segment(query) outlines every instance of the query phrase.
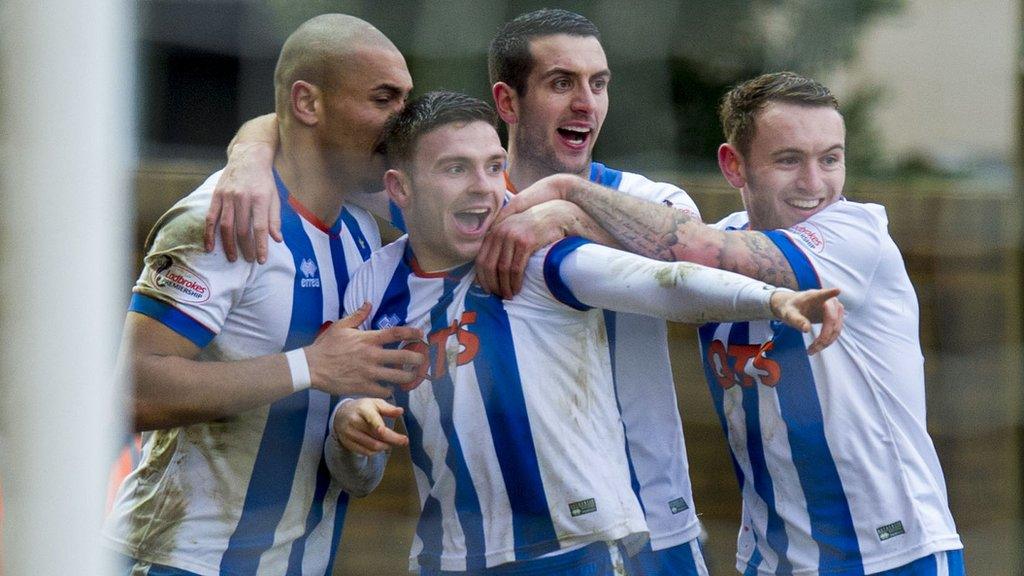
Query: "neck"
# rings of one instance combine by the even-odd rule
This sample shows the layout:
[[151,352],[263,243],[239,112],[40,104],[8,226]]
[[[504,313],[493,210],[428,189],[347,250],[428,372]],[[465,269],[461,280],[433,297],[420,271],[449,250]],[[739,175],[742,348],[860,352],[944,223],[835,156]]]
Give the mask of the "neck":
[[273,165],[288,188],[289,194],[305,208],[323,222],[329,226],[339,217],[346,198],[346,192],[338,179],[332,177],[322,154],[317,147],[299,137],[290,140],[282,133],[282,143]]
[[[557,173],[549,168],[534,164],[516,154],[514,141],[510,138],[508,157],[508,177],[514,187],[515,192],[521,191],[542,179]],[[589,177],[590,164],[588,161],[582,173],[574,174],[585,179]]]
[[470,260],[459,261],[443,254],[437,254],[430,250],[430,246],[419,241],[419,236],[410,233],[408,241],[415,259],[416,269],[413,271],[421,275],[434,275],[443,274],[469,262]]

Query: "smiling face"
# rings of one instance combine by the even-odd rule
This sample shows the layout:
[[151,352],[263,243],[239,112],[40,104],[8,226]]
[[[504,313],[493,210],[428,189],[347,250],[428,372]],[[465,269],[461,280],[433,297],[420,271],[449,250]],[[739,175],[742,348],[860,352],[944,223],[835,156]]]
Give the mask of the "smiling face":
[[409,239],[420,266],[428,272],[446,270],[472,260],[479,251],[485,234],[500,208],[505,191],[504,172],[506,155],[496,131],[489,123],[478,121],[446,124],[422,135],[416,142],[410,165],[403,169],[389,171],[385,179],[392,197],[401,208],[409,233]]
[[757,116],[755,133],[745,156],[734,150],[737,164],[736,179],[729,182],[740,188],[752,229],[765,230],[788,228],[808,218],[839,199],[845,183],[845,126],[841,115],[833,107],[801,105],[783,102],[771,102]]
[[516,96],[518,107],[516,117],[510,125],[513,140],[514,162],[523,167],[525,163],[539,177],[557,173],[584,174],[588,170],[594,145],[608,110],[608,85],[610,78],[606,57],[598,39],[594,37],[557,34],[533,39],[530,43],[533,66],[527,81],[526,94]]

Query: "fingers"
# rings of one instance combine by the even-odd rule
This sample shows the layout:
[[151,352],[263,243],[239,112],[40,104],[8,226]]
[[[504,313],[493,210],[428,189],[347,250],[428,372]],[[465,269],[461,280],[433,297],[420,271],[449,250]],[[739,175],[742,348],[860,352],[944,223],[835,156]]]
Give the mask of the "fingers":
[[487,293],[498,293],[498,286],[496,273],[497,259],[500,249],[500,242],[495,233],[495,227],[493,224],[490,231],[485,237],[483,243],[475,261],[475,266],[476,280]]
[[252,208],[250,204],[248,196],[237,195],[234,200],[235,204],[234,214],[235,216],[235,230],[238,246],[242,253],[243,258],[248,262],[253,262],[255,255],[255,248],[252,231]]
[[222,197],[218,190],[215,190],[205,219],[204,232],[204,248],[206,252],[210,252],[214,250],[216,242],[216,227],[221,214],[222,206]]
[[833,297],[824,302],[823,321],[820,332],[808,348],[808,354],[812,355],[819,352],[836,341],[841,333],[845,312],[842,304],[837,298]]
[[510,274],[509,282],[511,291],[509,298],[519,293],[522,287],[525,276],[525,271],[533,251],[518,251],[516,255],[513,259],[513,267]]
[[499,256],[496,270],[497,274],[498,294],[504,299],[508,299],[513,296],[511,288],[510,276],[512,272],[512,268],[515,257],[515,251],[516,247],[514,242],[508,242],[503,246]]
[[223,202],[221,209],[219,224],[219,229],[222,243],[227,259],[231,262],[235,262],[237,258],[237,251],[234,226],[235,222],[234,207],[233,202]]
[[279,243],[283,242],[283,237],[281,229],[280,204],[280,198],[277,193],[273,193],[270,197],[271,198],[269,210],[269,234],[275,241]]
[[252,238],[254,242],[256,259],[261,264],[266,263],[268,248],[267,237],[269,225],[269,203],[264,201],[262,197],[257,197],[254,201],[251,208],[252,216]]
[[373,340],[376,344],[384,346],[388,344],[411,340],[418,340],[422,339],[422,332],[420,329],[408,326],[397,326],[391,328],[380,330],[366,332]]
[[343,328],[357,328],[363,324],[368,318],[371,310],[371,306],[370,302],[364,302],[359,308],[347,316],[334,323],[334,325]]

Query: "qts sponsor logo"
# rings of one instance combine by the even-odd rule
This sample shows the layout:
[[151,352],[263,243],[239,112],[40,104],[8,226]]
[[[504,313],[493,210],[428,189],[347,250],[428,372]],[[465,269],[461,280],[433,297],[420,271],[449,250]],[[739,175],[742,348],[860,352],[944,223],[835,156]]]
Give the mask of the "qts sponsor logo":
[[766,386],[774,387],[779,381],[781,374],[780,365],[766,356],[773,348],[773,341],[760,345],[746,345],[732,344],[727,346],[721,340],[714,340],[707,349],[706,361],[712,369],[717,382],[721,388],[728,389],[736,385],[746,388],[751,388],[758,382]]
[[476,322],[477,313],[473,311],[464,311],[459,319],[444,327],[429,334],[426,341],[416,341],[406,345],[404,349],[422,353],[429,360],[418,367],[415,381],[402,388],[413,389],[425,380],[433,381],[444,377],[451,366],[460,366],[471,363],[479,351],[480,344],[478,336],[467,329]]
[[159,257],[151,269],[151,282],[160,291],[168,294],[178,302],[199,303],[206,302],[210,297],[210,289],[206,280],[201,276],[183,265],[175,263],[171,257],[165,255]]

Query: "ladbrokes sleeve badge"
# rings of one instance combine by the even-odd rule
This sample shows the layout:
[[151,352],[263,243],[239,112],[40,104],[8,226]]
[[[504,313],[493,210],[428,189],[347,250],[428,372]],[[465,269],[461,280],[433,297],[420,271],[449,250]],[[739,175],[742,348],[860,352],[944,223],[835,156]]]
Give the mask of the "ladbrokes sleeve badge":
[[181,264],[174,261],[170,256],[161,255],[154,260],[149,268],[148,279],[151,288],[168,296],[177,302],[198,304],[208,301],[210,297],[210,289],[208,281],[198,273]]

